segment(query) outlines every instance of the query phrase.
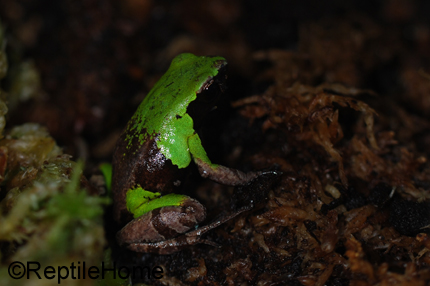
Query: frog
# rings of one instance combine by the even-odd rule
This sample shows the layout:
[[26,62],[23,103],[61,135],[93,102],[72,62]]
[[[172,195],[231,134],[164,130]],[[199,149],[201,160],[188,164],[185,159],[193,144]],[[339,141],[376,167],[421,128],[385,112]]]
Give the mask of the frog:
[[215,244],[201,238],[202,234],[231,219],[246,210],[251,209],[251,205],[243,207],[204,226],[199,226],[206,218],[206,208],[197,200],[186,195],[177,194],[173,191],[181,184],[184,172],[193,161],[202,177],[228,186],[242,186],[248,184],[263,173],[262,171],[245,172],[211,162],[194,127],[196,118],[192,118],[188,109],[196,99],[210,89],[215,90],[220,94],[224,90],[226,59],[220,56],[199,56],[189,53],[183,53],[174,58],[165,74],[158,80],[143,100],[119,137],[113,155],[112,186],[114,218],[122,228],[117,233],[116,237],[119,244],[135,252],[165,254],[171,254],[187,246],[199,243]]

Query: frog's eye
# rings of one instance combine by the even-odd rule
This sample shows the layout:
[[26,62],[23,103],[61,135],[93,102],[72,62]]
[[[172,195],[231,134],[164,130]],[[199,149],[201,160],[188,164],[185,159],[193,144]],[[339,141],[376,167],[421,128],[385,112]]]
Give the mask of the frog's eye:
[[209,78],[203,85],[200,90],[202,92],[209,89],[209,87],[213,84],[214,80],[213,78]]

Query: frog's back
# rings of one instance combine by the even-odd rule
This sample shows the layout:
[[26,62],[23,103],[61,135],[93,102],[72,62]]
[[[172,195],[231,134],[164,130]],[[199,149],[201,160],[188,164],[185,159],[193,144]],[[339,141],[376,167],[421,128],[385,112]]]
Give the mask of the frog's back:
[[[182,118],[186,114],[189,103],[196,99],[196,95],[209,79],[217,75],[219,69],[227,63],[223,57],[199,57],[189,53],[181,54],[174,58],[168,70],[155,85],[139,106],[129,123],[126,130],[127,134],[126,142],[130,145],[133,138],[139,138],[141,145],[147,139],[145,135],[152,139],[159,133],[159,139],[157,143],[161,149],[169,147],[159,145],[174,140],[174,142],[179,131],[180,135],[187,135],[194,133],[192,120],[184,120],[180,124],[176,122]],[[178,130],[182,128],[186,130]]]

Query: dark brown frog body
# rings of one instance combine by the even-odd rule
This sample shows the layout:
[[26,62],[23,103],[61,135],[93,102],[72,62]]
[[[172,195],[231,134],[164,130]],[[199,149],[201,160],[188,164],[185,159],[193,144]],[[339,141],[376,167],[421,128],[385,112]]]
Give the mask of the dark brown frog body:
[[[114,219],[123,226],[128,222],[133,219],[132,214],[126,209],[126,194],[128,190],[139,185],[146,190],[153,192],[159,192],[163,194],[171,193],[174,188],[174,182],[176,182],[183,176],[184,170],[180,170],[175,166],[160,152],[156,144],[156,138],[148,140],[138,148],[131,152],[127,147],[125,139],[126,134],[124,131],[117,143],[113,157],[112,189],[114,201]],[[133,144],[134,147],[139,144]]]

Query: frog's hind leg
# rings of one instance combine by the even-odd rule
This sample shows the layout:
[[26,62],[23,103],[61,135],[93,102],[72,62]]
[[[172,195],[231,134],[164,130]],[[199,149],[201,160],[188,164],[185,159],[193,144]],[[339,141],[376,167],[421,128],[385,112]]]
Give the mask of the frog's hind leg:
[[140,244],[142,249],[144,245],[162,245],[163,241],[171,241],[170,238],[180,236],[190,230],[204,220],[206,216],[205,208],[197,201],[191,198],[189,198],[179,206],[166,206],[152,210],[132,220],[117,233],[117,239],[120,244],[124,245],[133,250],[133,244],[138,250]]
[[171,254],[180,250],[188,246],[197,244],[202,243],[217,247],[221,246],[212,241],[206,239],[202,239],[201,236],[205,233],[215,228],[229,220],[244,212],[253,208],[253,204],[251,204],[232,213],[222,215],[211,223],[198,228],[171,239],[161,241],[153,242],[136,242],[127,244],[127,248],[133,251],[138,252],[154,253],[162,255],[166,255]]

